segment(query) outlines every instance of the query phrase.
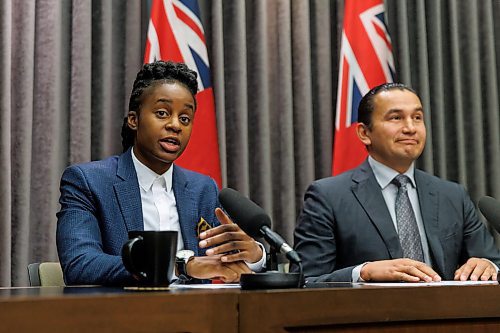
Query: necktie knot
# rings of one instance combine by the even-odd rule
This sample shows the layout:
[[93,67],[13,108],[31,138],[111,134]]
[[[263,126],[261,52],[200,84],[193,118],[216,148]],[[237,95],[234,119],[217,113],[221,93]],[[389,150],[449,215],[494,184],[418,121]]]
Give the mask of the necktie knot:
[[401,174],[399,174],[392,181],[396,186],[406,188],[407,184],[409,184],[411,181],[409,177],[405,175]]

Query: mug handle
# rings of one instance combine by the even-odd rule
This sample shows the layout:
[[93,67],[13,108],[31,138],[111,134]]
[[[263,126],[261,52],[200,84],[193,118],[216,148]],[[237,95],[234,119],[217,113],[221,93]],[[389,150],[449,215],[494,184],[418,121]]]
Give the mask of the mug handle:
[[146,273],[141,271],[137,269],[133,262],[133,256],[134,246],[143,242],[143,238],[141,235],[136,237],[129,240],[123,245],[122,250],[122,260],[126,269],[138,280],[146,279],[147,277]]

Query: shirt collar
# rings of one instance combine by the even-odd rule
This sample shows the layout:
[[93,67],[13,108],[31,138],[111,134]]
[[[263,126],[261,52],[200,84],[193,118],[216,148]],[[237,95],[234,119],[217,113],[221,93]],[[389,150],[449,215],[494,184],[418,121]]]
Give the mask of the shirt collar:
[[150,190],[155,180],[161,177],[163,177],[165,181],[165,187],[167,192],[170,192],[172,188],[173,167],[169,167],[167,171],[161,175],[159,175],[148,167],[138,160],[134,152],[134,146],[132,149],[132,158],[135,170],[137,174],[138,180],[140,187],[146,191],[146,192]]
[[[370,156],[369,155],[368,162],[372,169],[376,179],[383,191],[399,173],[391,168],[377,161]],[[402,174],[408,176],[413,187],[416,188],[416,184],[414,178],[414,161],[405,173]]]

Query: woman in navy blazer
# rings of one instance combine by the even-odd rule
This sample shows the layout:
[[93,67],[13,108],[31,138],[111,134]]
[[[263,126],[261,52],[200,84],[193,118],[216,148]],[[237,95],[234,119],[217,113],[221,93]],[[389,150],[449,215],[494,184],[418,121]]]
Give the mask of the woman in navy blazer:
[[[246,263],[262,263],[264,254],[261,247],[226,216],[219,207],[217,186],[212,178],[173,165],[174,161],[181,155],[189,141],[196,108],[197,74],[183,64],[160,61],[144,65],[135,80],[129,103],[129,113],[125,119],[122,134],[124,153],[99,161],[70,166],[65,171],[61,179],[60,198],[61,209],[58,213],[57,236],[57,248],[66,284],[128,285],[136,282],[124,266],[120,254],[130,230],[144,230],[143,209],[138,179],[132,155],[142,164],[158,175],[164,174],[173,167],[172,185],[184,248],[194,251],[195,257],[186,266],[187,273],[193,278],[204,279],[216,278],[228,282],[238,281],[241,274],[251,272]],[[213,228],[198,236],[196,228],[202,218]]]

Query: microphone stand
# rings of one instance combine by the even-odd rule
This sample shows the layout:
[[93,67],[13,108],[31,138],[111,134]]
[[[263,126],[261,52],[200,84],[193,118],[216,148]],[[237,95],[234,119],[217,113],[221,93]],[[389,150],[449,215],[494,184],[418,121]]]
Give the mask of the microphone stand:
[[299,268],[299,275],[298,288],[302,288],[305,284],[304,276],[303,271],[303,266],[301,261],[297,263]]
[[[270,246],[270,249],[267,262],[268,264],[269,271],[279,271],[278,266],[277,254],[277,250],[275,246]],[[297,264],[297,265],[299,269],[299,279],[297,287],[300,288],[305,284],[303,272],[303,266],[301,261],[300,260]],[[499,282],[500,280],[500,271],[498,275],[499,277]]]
[[270,271],[278,271],[277,251],[277,250],[274,246],[270,246],[269,258],[268,263],[268,267]]
[[241,274],[240,281],[241,289],[245,290],[266,289],[302,288],[304,284],[303,279],[303,271],[302,264],[300,261],[296,263],[299,268],[299,273],[287,273],[278,271],[277,251],[276,247],[270,246],[267,264],[269,270],[267,272],[248,274]]
[[[268,257],[268,262],[267,260],[269,270],[267,271],[274,271],[279,272],[278,266],[277,253],[280,251],[275,247],[271,245],[270,244],[270,249]],[[297,287],[301,288],[305,285],[302,262],[300,260],[294,263],[299,267]],[[498,279],[500,282],[500,271],[498,274]],[[289,273],[282,272],[281,273],[287,274]]]

